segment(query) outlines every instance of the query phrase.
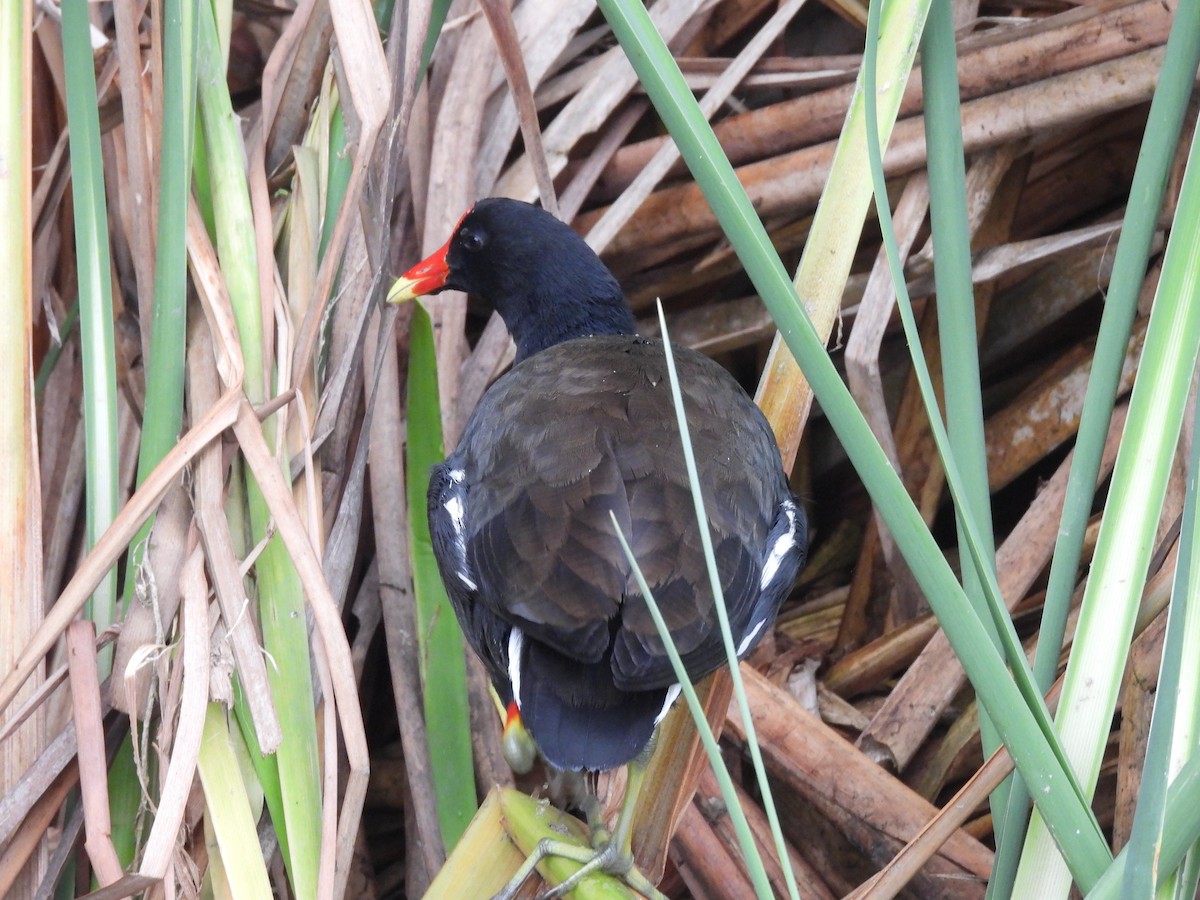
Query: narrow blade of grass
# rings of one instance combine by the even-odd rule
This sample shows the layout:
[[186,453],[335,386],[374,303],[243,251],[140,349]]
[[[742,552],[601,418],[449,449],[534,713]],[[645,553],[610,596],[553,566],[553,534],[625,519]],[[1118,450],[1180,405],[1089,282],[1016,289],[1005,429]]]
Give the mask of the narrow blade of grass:
[[[986,456],[970,238],[953,13],[949,0],[933,0],[922,40],[922,66],[928,153],[930,208],[933,244],[938,249],[934,257],[938,328],[940,336],[947,430],[951,448],[963,478],[965,509],[955,508],[960,547],[968,540],[962,517],[970,515],[979,534],[983,558],[995,576],[995,549]],[[962,569],[964,591],[983,624],[999,647],[999,635],[989,616],[983,582],[971,566]],[[995,833],[1003,834],[1010,779],[992,794],[991,803]],[[999,746],[998,734],[984,709],[979,719],[985,758],[991,756]]]
[[260,847],[251,804],[233,746],[237,738],[229,729],[226,709],[218,703],[209,703],[197,763],[197,769],[204,792],[208,821],[215,833],[232,896],[236,898],[264,898],[273,895]]
[[[1180,537],[1180,552],[1173,591],[1172,611],[1176,603],[1188,606],[1179,648],[1171,663],[1180,670],[1172,673],[1178,694],[1178,712],[1174,722],[1169,760],[1166,768],[1170,778],[1177,774],[1186,759],[1194,753],[1200,728],[1200,613],[1195,604],[1200,595],[1200,523],[1197,518],[1198,484],[1200,477],[1200,415],[1193,409],[1192,445],[1185,510]],[[1160,889],[1167,895],[1186,900],[1195,896],[1200,878],[1200,853],[1193,847],[1181,866]],[[1165,815],[1157,838],[1156,853],[1160,852],[1165,830]],[[1162,684],[1164,677],[1160,674],[1159,691],[1170,690]],[[1196,406],[1200,406],[1200,395],[1196,395]],[[1164,648],[1164,665],[1167,659]]]
[[768,898],[772,896],[770,885],[744,812],[741,807],[717,743],[708,724],[702,707],[650,587],[614,514],[610,512],[614,530],[633,571],[640,590],[666,650],[682,692],[700,736],[701,741],[717,779],[752,881],[758,898]]
[[[92,547],[116,516],[118,495],[117,410],[113,314],[107,216],[100,141],[98,102],[86,0],[67,0],[62,9],[63,52],[67,83],[67,112],[70,144],[82,345],[87,497],[86,531],[88,547]],[[111,570],[93,594],[85,614],[102,630],[114,622],[116,604],[116,572]],[[100,652],[99,673],[102,680],[109,674],[112,656],[111,648]]]
[[419,80],[424,78],[425,74],[428,70],[436,46],[451,6],[451,0],[433,0],[429,26],[422,53]]
[[[158,186],[159,208],[154,276],[154,300],[149,344],[146,348],[146,390],[136,484],[140,484],[176,443],[182,430],[187,293],[186,224],[195,105],[194,27],[196,0],[165,0],[163,7],[163,113],[161,118],[162,162]],[[141,802],[143,788],[128,736],[110,771],[109,793],[112,805],[113,839],[122,864],[128,866],[135,856],[137,812]],[[149,517],[130,544],[123,595],[127,607],[135,595],[138,574],[156,517]]]
[[[1187,853],[1200,839],[1200,755],[1192,754],[1168,787],[1163,838],[1158,863],[1159,876],[1168,875],[1177,869]],[[1095,885],[1086,895],[1089,900],[1126,900],[1122,890],[1126,868],[1129,864],[1129,849],[1128,844],[1117,856]]]
[[[1182,761],[1194,752],[1197,705],[1200,626],[1200,551],[1197,545],[1200,533],[1196,526],[1197,475],[1200,470],[1200,416],[1194,415],[1178,558],[1163,645],[1152,719],[1129,842],[1129,861],[1121,890],[1126,897],[1147,897],[1154,893],[1159,880],[1158,866],[1165,822],[1166,793],[1170,779],[1178,772]],[[1174,883],[1163,885],[1166,896],[1174,895]],[[1190,896],[1196,895],[1193,883]]]
[[425,716],[441,830],[447,852],[451,851],[469,824],[477,806],[472,756],[463,636],[444,589],[433,554],[425,505],[431,467],[444,458],[434,339],[430,317],[420,304],[413,304],[407,395],[408,427],[406,476],[410,513],[410,536]]
[[[182,428],[187,286],[186,228],[195,114],[195,52],[194,29],[197,0],[163,0],[163,100],[160,130],[162,144],[153,310],[146,367],[146,395],[138,470],[139,484],[176,442]],[[153,516],[143,527],[131,547],[131,569],[137,566],[144,550],[144,542],[154,522]]]
[[[694,454],[663,308],[660,301],[657,308],[671,390],[697,522],[726,655],[739,708],[748,739],[747,744],[777,853],[792,900],[797,899],[797,888],[759,747],[739,666],[735,641],[732,634],[718,570]],[[762,884],[767,882],[767,875],[751,839],[739,830],[739,842],[748,862],[753,860],[751,876],[761,897]],[[659,624],[660,615],[652,612],[665,644],[673,644],[671,637]],[[688,703],[698,729],[708,727],[704,717],[695,718],[695,709]],[[642,576],[638,573],[639,587],[643,584]],[[742,814],[742,825],[749,829]],[[738,805],[736,795],[731,805]],[[688,680],[685,673],[680,683]],[[769,887],[765,896],[771,896]],[[727,806],[732,802],[726,797]]]

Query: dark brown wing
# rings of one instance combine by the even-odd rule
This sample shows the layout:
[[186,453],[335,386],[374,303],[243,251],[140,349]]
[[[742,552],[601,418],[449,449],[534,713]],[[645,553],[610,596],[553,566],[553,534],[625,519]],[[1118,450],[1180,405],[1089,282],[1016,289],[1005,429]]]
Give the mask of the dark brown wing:
[[[493,386],[476,411],[446,469],[461,476],[461,520],[453,525],[475,600],[567,657],[594,664],[611,655],[614,683],[622,690],[648,690],[676,680],[611,523],[611,511],[628,539],[694,678],[718,666],[724,656],[659,340],[630,337],[598,337],[566,342],[529,358]],[[762,569],[781,503],[790,499],[774,440],[765,419],[733,379],[715,363],[691,351],[676,348],[676,359],[724,594],[736,636],[743,633],[760,598]]]

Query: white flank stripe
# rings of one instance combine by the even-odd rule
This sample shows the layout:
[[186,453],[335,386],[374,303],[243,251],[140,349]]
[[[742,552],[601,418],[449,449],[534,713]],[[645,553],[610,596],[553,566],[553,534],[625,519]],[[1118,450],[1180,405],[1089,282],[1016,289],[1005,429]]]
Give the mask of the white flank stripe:
[[444,507],[451,517],[452,523],[457,534],[461,536],[464,513],[464,508],[461,497],[454,495],[444,505]]
[[523,651],[524,635],[520,628],[513,626],[510,632],[508,642],[508,672],[514,700],[519,710],[521,706],[521,660]]
[[[450,517],[455,536],[455,547],[459,564],[456,577],[471,591],[477,590],[477,585],[470,576],[466,560],[465,536],[463,533],[465,509],[462,497],[459,493],[454,493],[444,504],[444,508]],[[455,470],[448,473],[452,484],[460,484],[465,476],[463,470]]]
[[775,576],[783,557],[793,547],[796,525],[796,507],[790,500],[780,504],[788,520],[788,530],[775,541],[768,558],[763,568],[760,583],[760,591],[765,590]]
[[760,631],[765,623],[765,619],[759,621],[754,627],[741,641],[737,649],[737,657],[740,659],[746,651]]
[[656,727],[663,720],[676,700],[679,696],[681,692],[681,685],[677,683],[669,687],[666,696],[664,704],[654,721]]

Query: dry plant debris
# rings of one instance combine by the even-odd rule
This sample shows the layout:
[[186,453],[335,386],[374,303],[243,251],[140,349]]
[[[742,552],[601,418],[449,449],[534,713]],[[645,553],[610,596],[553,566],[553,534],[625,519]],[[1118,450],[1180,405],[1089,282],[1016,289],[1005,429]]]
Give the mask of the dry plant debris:
[[[31,15],[30,365],[46,373],[25,455],[40,483],[21,556],[28,578],[11,606],[44,604],[44,614],[4,632],[0,896],[41,897],[72,864],[80,894],[94,876],[107,896],[196,896],[202,885],[219,891],[198,757],[209,703],[230,701],[235,676],[264,750],[281,740],[257,615],[244,587],[263,540],[227,514],[246,465],[255,473],[307,597],[322,766],[321,895],[420,897],[447,859],[433,803],[411,600],[407,529],[425,499],[406,500],[401,462],[408,328],[379,307],[380,285],[443,236],[474,198],[500,193],[533,199],[552,182],[560,210],[618,272],[640,317],[661,297],[676,339],[718,357],[753,390],[767,364],[774,329],[590,0],[454,4],[424,82],[416,82],[429,9],[400,3],[383,35],[365,3],[237,4],[230,20],[228,81],[242,137],[266,328],[258,363],[277,373],[269,397],[247,399],[245,361],[226,285],[228,264],[195,202],[186,223],[190,283],[185,431],[150,478],[134,486],[150,342],[162,106],[161,3],[93,5],[117,347],[122,511],[94,547],[85,546],[80,334],[67,320],[77,288],[60,25],[45,3]],[[1175,3],[1153,0],[967,4],[957,26],[989,462],[1003,596],[1031,646],[1114,244]],[[816,527],[812,558],[771,639],[744,668],[802,896],[982,897],[992,860],[986,792],[1007,761],[981,758],[977,710],[963,674],[821,414],[768,380],[760,388]],[[861,58],[860,9],[762,0],[661,0],[651,8],[788,266],[794,268],[822,189]],[[925,517],[957,559],[942,473],[918,401],[875,231],[868,227],[839,309],[826,311],[830,350]],[[683,725],[653,777],[663,792],[639,826],[639,858],[672,898],[751,896],[725,816]],[[1128,833],[1153,691],[1182,493],[1180,470],[1164,514],[1143,633],[1135,649],[1095,808],[1119,844]],[[919,75],[911,80],[885,162],[928,363],[938,373]],[[502,327],[482,321],[460,295],[431,306],[446,443],[512,354]],[[126,732],[133,734],[145,789],[138,854],[123,872],[111,842],[106,770]],[[77,616],[111,565],[140,586],[117,628],[114,675],[103,679],[94,649],[113,640]],[[482,676],[471,671],[479,783],[509,784]],[[735,762],[744,732],[719,679],[706,696]],[[265,813],[258,824],[275,893],[292,891]],[[123,568],[140,523],[156,516],[141,572]],[[329,152],[329,106],[339,102],[344,146]],[[339,205],[328,208],[323,177],[343,166]],[[753,787],[740,794],[760,837],[767,835]],[[1141,320],[1126,359],[1126,392],[1145,336]],[[1114,417],[1105,466],[1110,472],[1124,407]],[[798,682],[812,678],[816,708],[800,703]],[[287,427],[264,432],[263,418],[282,413]],[[957,817],[937,813],[961,790]]]

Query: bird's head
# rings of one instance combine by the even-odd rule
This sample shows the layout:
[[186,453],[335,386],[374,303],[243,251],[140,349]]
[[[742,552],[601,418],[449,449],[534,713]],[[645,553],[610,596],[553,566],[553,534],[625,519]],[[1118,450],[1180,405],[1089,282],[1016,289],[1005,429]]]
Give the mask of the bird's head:
[[517,344],[519,360],[564,340],[596,334],[632,334],[634,322],[615,278],[580,236],[553,216],[532,204],[504,198],[490,198],[477,202],[462,218],[445,244],[398,279],[388,293],[387,301],[395,303],[451,289],[468,292],[500,314]]

